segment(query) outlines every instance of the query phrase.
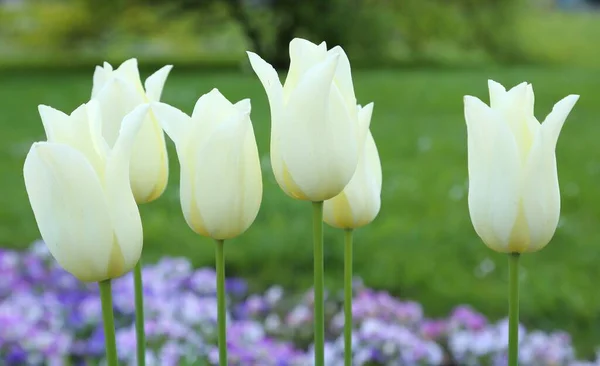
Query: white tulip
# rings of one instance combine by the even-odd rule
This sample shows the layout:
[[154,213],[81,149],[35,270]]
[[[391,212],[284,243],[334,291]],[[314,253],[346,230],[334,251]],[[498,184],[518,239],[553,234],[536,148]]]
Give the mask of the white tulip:
[[41,105],[39,110],[47,136],[48,141],[33,143],[24,163],[24,179],[27,192],[39,230],[52,255],[63,268],[82,281],[100,281],[120,276],[132,269],[140,258],[143,236],[140,214],[132,193],[129,181],[129,161],[135,138],[148,112],[148,105],[139,106],[124,118],[120,132],[112,149],[106,143],[101,135],[101,119],[98,103],[93,100],[76,109],[70,116],[53,108]]
[[[324,221],[335,228],[351,229],[363,226],[374,220],[380,210],[381,202],[382,172],[380,160],[374,139],[369,131],[360,155],[356,171],[348,184],[340,194],[324,202]],[[359,126],[369,128],[373,109],[373,102],[362,108],[358,105],[358,114]]]
[[[165,66],[146,79],[144,88],[141,81],[136,59],[131,59],[126,61],[115,70],[106,62],[103,67],[97,66],[93,78],[92,98],[98,100],[102,113],[102,134],[111,147],[116,141],[123,117],[141,104],[159,101],[161,96],[164,84],[172,66]],[[133,148],[130,167],[130,177],[132,189],[137,202],[142,203],[153,201],[161,195],[166,187],[168,179],[168,159],[165,141],[163,132],[155,117],[150,113],[143,124],[137,137]]]
[[276,180],[284,192],[293,198],[317,202],[327,200],[339,194],[348,183],[353,175],[357,165],[359,153],[359,146],[365,141],[367,130],[358,126],[356,104],[349,60],[340,46],[327,51],[326,44],[315,45],[308,41],[296,38],[290,42],[290,52],[291,64],[285,84],[282,86],[275,69],[256,54],[248,52],[251,64],[266,90],[270,105],[272,125],[270,150],[272,167]]
[[241,234],[252,224],[258,212],[262,197],[262,179],[258,151],[250,118],[250,99],[245,99],[233,105],[216,89],[198,99],[191,117],[171,106],[163,103],[152,103],[152,109],[166,132],[175,143],[181,169],[180,184],[180,197],[183,213],[188,224],[196,233],[221,240],[233,238]]
[[490,80],[489,85],[491,105],[487,106],[476,97],[465,96],[464,100],[468,137],[469,206],[472,223],[477,233],[488,247],[499,252],[516,253],[533,252],[541,249],[550,241],[558,224],[560,213],[560,196],[555,153],[556,143],[564,122],[579,97],[578,95],[570,95],[558,102],[541,125],[534,116],[534,93],[531,84],[522,83],[507,91],[502,85]]

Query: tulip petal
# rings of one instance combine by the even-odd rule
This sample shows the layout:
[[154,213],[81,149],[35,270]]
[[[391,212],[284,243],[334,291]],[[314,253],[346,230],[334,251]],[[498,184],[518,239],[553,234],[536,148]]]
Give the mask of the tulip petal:
[[109,79],[112,74],[113,70],[111,65],[105,62],[104,67],[100,66],[96,66],[94,71],[93,78],[92,97],[98,94],[99,92],[104,86]]
[[43,125],[46,132],[48,141],[53,142],[66,144],[80,151],[88,160],[96,172],[102,176],[104,169],[104,163],[108,149],[105,142],[100,133],[101,125],[101,118],[97,102],[93,100],[84,105],[79,106],[70,116],[49,106],[41,105],[38,108]]
[[113,146],[118,136],[122,120],[130,112],[138,105],[145,103],[144,96],[136,88],[134,84],[120,77],[110,79],[94,98],[99,102],[102,113],[102,125],[103,135],[109,146]]
[[221,94],[218,89],[213,88],[210,92],[201,96],[196,103],[191,117],[193,122],[194,126],[202,126],[203,130],[205,128],[210,131],[218,124],[230,118],[234,110],[230,107],[234,106],[230,101]]
[[357,123],[356,109],[348,110],[339,89],[331,84],[337,63],[337,55],[330,55],[326,61],[309,70],[293,92],[286,108],[286,114],[279,133],[281,154],[291,178],[300,189],[305,197],[313,201],[322,201],[338,195],[349,181],[354,173],[358,159]]
[[278,112],[283,106],[283,88],[276,70],[269,64],[256,54],[251,52],[247,52],[251,66],[259,78],[265,90],[269,100],[271,111],[271,120],[275,120],[274,112]]
[[368,132],[363,152],[357,166],[356,171],[352,178],[341,194],[329,200],[325,201],[324,208],[324,221],[333,227],[348,229],[361,227],[371,222],[377,215],[380,209],[381,203],[381,193],[382,173],[380,160],[375,142],[370,132]]
[[199,149],[196,158],[195,181],[195,201],[208,235],[216,239],[227,239],[232,238],[244,232],[254,220],[258,212],[262,195],[262,184],[259,157],[248,113],[234,115],[228,120],[221,123],[217,126]]
[[363,152],[362,151],[366,140],[367,135],[370,133],[369,131],[374,105],[373,101],[365,106],[358,108],[358,131],[359,151]]
[[186,137],[190,137],[188,133],[191,126],[191,117],[180,110],[168,104],[160,102],[153,102],[151,105],[152,112],[156,117],[164,131],[175,144],[177,149],[179,149],[181,144],[183,143]]
[[160,100],[165,83],[168,76],[174,65],[166,65],[154,73],[146,79],[145,84],[145,91],[148,101],[155,102]]
[[139,72],[137,58],[132,58],[122,63],[115,71],[116,76],[126,81],[135,87],[136,91],[141,95],[145,94],[144,88],[143,88]]
[[149,111],[149,105],[145,104],[137,107],[124,118],[117,141],[107,161],[105,181],[105,190],[113,227],[114,227],[116,245],[120,248],[121,258],[115,258],[111,265],[111,277],[116,277],[132,269],[140,258],[142,247],[142,225],[137,205],[130,187],[130,165],[131,155],[136,138]]
[[252,67],[259,78],[267,94],[269,100],[271,117],[271,122],[270,157],[272,170],[278,184],[288,195],[292,194],[286,186],[286,170],[280,150],[279,146],[281,142],[279,125],[283,120],[283,89],[277,73],[273,67],[257,55],[251,52],[247,52]]
[[520,164],[516,143],[508,126],[497,113],[482,102],[478,98],[467,96],[465,100],[465,115],[468,130],[469,190],[469,210],[474,227],[478,234],[488,246],[495,250],[504,252],[508,250],[509,240],[517,217],[520,200]]
[[558,224],[560,213],[560,194],[555,154],[555,146],[562,127],[566,118],[578,100],[579,95],[570,95],[557,103],[550,114],[546,118],[536,136],[526,165],[523,192],[523,201],[524,213],[529,229],[530,240],[525,251],[533,252],[542,249],[551,239]]
[[162,128],[152,112],[145,115],[144,121],[137,135],[131,155],[130,172],[131,185],[135,198],[138,203],[145,203],[153,201],[161,195],[166,187],[168,179],[168,158],[165,139]]
[[490,107],[494,109],[498,108],[501,105],[503,105],[503,101],[505,97],[506,91],[503,85],[493,80],[488,80],[488,85],[490,100]]
[[198,148],[198,144],[191,132],[193,128],[191,117],[178,109],[167,104],[154,102],[151,105],[152,110],[157,117],[164,129],[166,134],[172,139],[175,144],[180,165],[180,182],[179,193],[182,212],[187,223],[194,231],[202,235],[208,236],[203,220],[195,204],[194,182],[195,178],[195,165],[194,157]]
[[287,101],[294,90],[306,72],[317,64],[324,61],[327,56],[326,44],[324,42],[319,45],[314,44],[307,40],[300,38],[294,38],[290,43],[289,47],[290,59],[290,64],[289,71],[284,84],[283,89],[284,100]]
[[347,105],[356,105],[356,98],[354,92],[354,88],[352,78],[350,62],[346,53],[340,46],[337,46],[328,51],[328,53],[335,53],[339,54],[339,57],[336,72],[334,79],[342,94]]
[[524,252],[532,252],[543,248],[551,239],[557,226],[560,214],[560,194],[554,149],[549,139],[551,139],[540,130],[536,135],[525,170],[523,193],[523,212],[529,231],[529,240],[522,250]]
[[83,281],[98,281],[108,278],[107,271],[113,237],[113,230],[107,204],[101,184],[94,170],[81,153],[75,149],[63,144],[44,142],[33,144],[26,158],[24,166],[24,179],[31,206],[42,237],[54,257],[63,268]]
[[579,95],[570,95],[556,103],[551,112],[545,119],[540,129],[543,131],[545,141],[554,149],[556,145],[559,134],[565,121],[575,104],[579,100]]

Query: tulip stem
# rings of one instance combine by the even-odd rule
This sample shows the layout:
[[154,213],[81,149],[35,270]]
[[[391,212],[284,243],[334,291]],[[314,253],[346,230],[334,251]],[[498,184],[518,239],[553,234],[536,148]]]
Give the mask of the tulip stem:
[[137,366],[145,366],[145,346],[146,348],[145,339],[144,316],[144,310],[143,287],[141,266],[141,258],[134,267],[134,278],[135,300],[135,322],[137,346]]
[[510,253],[509,256],[509,342],[508,357],[509,359],[508,366],[518,366],[518,340],[519,334],[518,330],[519,324],[519,284],[518,280],[519,262],[520,253]]
[[324,276],[324,264],[323,241],[323,201],[319,202],[313,202],[313,231],[314,253],[314,362],[315,366],[324,366]]
[[111,291],[111,281],[109,278],[108,280],[100,281],[99,284],[100,293],[104,327],[105,339],[106,357],[108,366],[118,366],[118,360],[116,344],[113,309],[112,295]]
[[344,344],[345,366],[352,366],[352,332],[353,326],[352,307],[353,291],[352,284],[353,240],[353,229],[346,229],[344,232],[345,251],[344,252],[344,319],[345,317],[344,326]]
[[227,357],[226,328],[226,310],[225,287],[225,271],[224,248],[224,240],[216,240],[216,262],[217,282],[217,286],[218,334],[219,360],[219,366],[228,366]]

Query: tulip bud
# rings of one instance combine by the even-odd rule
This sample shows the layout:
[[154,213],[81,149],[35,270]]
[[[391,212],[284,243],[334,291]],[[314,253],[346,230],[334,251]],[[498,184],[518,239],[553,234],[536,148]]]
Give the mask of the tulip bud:
[[327,51],[325,43],[317,45],[305,40],[296,38],[290,42],[290,52],[291,64],[285,84],[282,86],[275,70],[256,54],[248,52],[251,65],[264,86],[269,100],[272,120],[270,153],[273,172],[278,183],[284,192],[293,198],[317,202],[332,198],[340,193],[348,183],[353,175],[357,165],[360,145],[364,142],[366,131],[358,126],[356,104],[349,61],[343,50],[339,46]]
[[[165,66],[146,79],[144,88],[141,81],[136,59],[131,59],[126,61],[114,71],[109,63],[104,63],[103,67],[97,66],[95,71],[93,81],[92,98],[98,100],[102,114],[102,134],[111,147],[116,141],[123,117],[141,104],[159,101],[165,81],[172,67],[171,65]],[[149,112],[136,138],[131,157],[130,172],[131,186],[137,203],[144,203],[152,201],[159,197],[165,189],[168,181],[168,159],[165,141],[162,129],[154,116]]]
[[564,122],[579,97],[578,95],[570,95],[558,102],[541,125],[534,116],[534,94],[531,84],[522,83],[507,91],[502,85],[489,80],[490,107],[474,96],[465,96],[464,100],[468,137],[469,207],[472,222],[477,233],[488,247],[498,252],[513,253],[533,252],[542,249],[551,239],[558,224],[560,213],[560,196],[555,153],[556,143]]
[[[324,202],[324,221],[331,226],[344,229],[354,229],[370,223],[378,214],[381,204],[382,173],[380,160],[375,142],[369,130],[367,137],[361,150],[356,170],[351,180],[341,193],[333,198]],[[373,102],[362,108],[358,105],[358,113],[359,127],[369,129],[373,107]]]
[[100,281],[118,277],[131,270],[140,258],[143,238],[141,218],[129,184],[129,161],[135,138],[148,111],[148,105],[139,106],[124,118],[120,132],[111,150],[101,135],[100,111],[97,102],[93,100],[77,108],[70,116],[50,107],[40,105],[39,110],[47,136],[48,141],[33,143],[24,163],[24,180],[30,203],[40,232],[52,255],[63,268],[82,281]]
[[262,179],[258,151],[250,118],[250,100],[246,99],[234,104],[230,103],[216,88],[198,100],[190,117],[176,108],[163,103],[152,103],[152,109],[169,137],[174,141],[181,167],[180,186],[180,196],[183,213],[188,224],[196,233],[220,240],[230,239],[241,234],[252,224],[258,212],[262,197]]

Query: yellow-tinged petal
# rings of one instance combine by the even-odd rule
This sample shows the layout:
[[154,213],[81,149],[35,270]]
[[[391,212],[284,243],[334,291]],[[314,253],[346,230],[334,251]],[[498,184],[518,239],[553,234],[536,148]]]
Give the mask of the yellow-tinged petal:
[[75,149],[65,144],[42,142],[33,144],[28,154],[24,166],[24,176],[26,189],[41,235],[53,256],[63,268],[82,281],[99,281],[109,278],[109,264],[113,241],[113,231],[107,203],[101,184],[96,173],[83,155]]
[[357,228],[368,224],[375,219],[380,209],[381,203],[381,197],[382,173],[380,160],[375,142],[370,132],[369,132],[355,173],[351,180],[345,188],[342,193],[329,200],[325,201],[324,208],[324,221],[330,225],[335,227],[347,229],[352,228]]

